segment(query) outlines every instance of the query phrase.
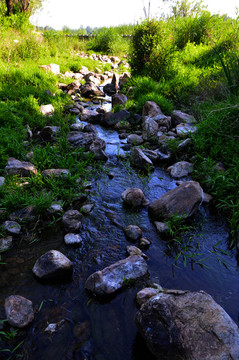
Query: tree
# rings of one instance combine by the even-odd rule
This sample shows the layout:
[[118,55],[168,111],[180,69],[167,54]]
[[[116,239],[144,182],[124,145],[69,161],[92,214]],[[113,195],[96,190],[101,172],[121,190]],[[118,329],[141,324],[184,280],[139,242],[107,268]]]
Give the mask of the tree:
[[173,17],[185,17],[200,13],[201,12],[206,9],[206,7],[203,3],[203,0],[163,0],[164,2],[169,4],[170,5],[170,9],[172,13]]
[[31,13],[41,4],[41,0],[5,0],[6,11],[7,15],[10,15],[16,13],[20,13],[27,12]]

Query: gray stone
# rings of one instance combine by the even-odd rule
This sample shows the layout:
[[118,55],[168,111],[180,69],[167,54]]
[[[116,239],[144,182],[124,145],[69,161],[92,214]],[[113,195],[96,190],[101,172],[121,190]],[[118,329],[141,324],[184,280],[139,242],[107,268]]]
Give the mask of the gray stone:
[[12,247],[13,240],[12,236],[6,236],[8,237],[1,238],[0,241],[0,251],[3,251],[8,249]]
[[5,311],[7,319],[10,325],[11,325],[18,328],[23,328],[33,321],[34,317],[33,307],[31,301],[19,295],[12,295],[5,299]]
[[[136,296],[136,301],[138,306],[140,307],[151,298],[158,294],[160,291],[158,288],[155,288],[151,287],[149,288],[145,288],[138,292]],[[161,288],[162,289],[161,292],[163,289]]]
[[83,97],[88,98],[94,96],[104,96],[104,93],[92,82],[88,82],[83,85],[82,85],[80,90]]
[[179,124],[184,123],[191,124],[196,123],[196,119],[191,115],[190,115],[178,110],[174,110],[171,115],[172,121],[172,126],[174,127]]
[[109,127],[111,127],[115,126],[118,122],[122,122],[127,121],[130,117],[130,113],[126,110],[122,110],[116,113],[108,112],[103,115],[102,121],[102,125]]
[[191,293],[182,291],[178,293],[160,293],[152,297],[142,305],[135,318],[136,323],[140,332],[145,339],[149,348],[156,357],[160,359],[160,349],[163,345],[161,341],[163,332],[171,347],[176,349],[183,359],[194,360],[239,360],[239,332],[238,327],[220,305],[217,304],[210,295],[202,291]]
[[192,142],[192,139],[190,138],[188,138],[186,139],[181,142],[180,143],[177,147],[178,151],[183,151],[187,150],[189,146]]
[[148,259],[147,255],[146,255],[137,247],[133,245],[129,245],[131,246],[127,246],[126,250],[128,255],[131,256],[135,255],[143,257],[145,260],[149,260]]
[[92,293],[97,296],[104,296],[113,294],[121,289],[126,285],[147,274],[148,271],[146,261],[140,256],[134,255],[122,260],[121,260],[116,263],[105,268],[101,271],[98,271],[90,275],[85,284],[85,288]]
[[66,177],[66,179],[69,175],[70,174],[68,169],[47,169],[43,171],[42,172],[42,176],[45,177],[54,177],[52,178]]
[[171,190],[150,204],[148,210],[151,217],[156,220],[165,219],[170,219],[172,214],[178,216],[183,216],[187,218],[193,215],[197,211],[199,207],[202,202],[203,196],[203,191],[199,183],[194,181],[189,181],[183,183],[175,189]]
[[9,234],[13,235],[17,235],[19,234],[21,230],[21,225],[14,221],[6,221],[3,223],[3,227]]
[[143,116],[142,121],[143,119],[142,126],[142,136],[145,141],[155,142],[157,139],[157,135],[159,126],[158,126],[157,122],[152,119],[152,118]]
[[[165,129],[167,132],[171,127],[172,123],[171,125],[171,117],[166,116],[162,114],[161,114],[159,115],[158,115],[154,117],[153,118],[154,121],[157,122],[158,126],[162,128],[166,128]],[[160,128],[158,129],[162,131]]]
[[42,140],[46,142],[52,141],[59,132],[60,131],[60,127],[56,126],[45,126],[40,132],[38,136],[39,136],[40,140]]
[[127,188],[121,195],[121,197],[125,204],[126,204],[134,208],[135,207],[147,206],[149,203],[146,199],[142,190],[137,188]]
[[34,206],[29,206],[23,209],[18,210],[10,214],[10,220],[15,221],[19,221],[20,223],[25,222],[33,222],[35,221],[37,216],[35,210]]
[[64,242],[68,245],[77,245],[81,244],[82,240],[81,236],[78,234],[69,233],[64,236]]
[[142,115],[145,116],[147,116],[153,118],[159,115],[163,115],[163,114],[160,108],[155,102],[151,101],[147,101],[144,106],[142,111]]
[[70,134],[69,132],[67,139],[72,146],[76,148],[82,148],[86,151],[89,151],[90,146],[97,137],[95,134],[91,133],[75,132],[71,132]]
[[163,222],[161,222],[155,221],[154,223],[158,232],[163,235],[166,234],[170,233],[169,232],[169,228],[167,224]]
[[197,127],[195,125],[187,124],[182,124],[184,123],[177,125],[176,128],[176,133],[179,137],[183,138],[187,137],[191,134],[195,133],[197,131]]
[[62,204],[58,203],[53,203],[47,210],[48,213],[53,215],[58,214],[63,212]]
[[185,177],[189,175],[193,170],[193,164],[186,161],[181,161],[179,162],[178,162],[168,168],[167,171],[169,171],[171,176],[178,179],[179,178]]
[[94,155],[95,159],[98,160],[107,161],[108,159],[108,158],[104,150],[106,146],[105,141],[97,137],[92,143],[89,148],[90,152]]
[[142,248],[146,248],[150,246],[152,242],[152,241],[146,238],[143,238],[143,237],[139,239],[139,247]]
[[0,177],[0,187],[4,185],[5,181],[5,178],[4,177]]
[[94,203],[88,203],[90,204],[85,204],[80,208],[82,209],[80,209],[83,214],[88,214],[94,209],[95,205]]
[[84,126],[83,123],[75,123],[71,125],[70,128],[71,131],[82,131]]
[[125,229],[124,227],[124,232],[125,234],[130,240],[135,241],[136,241],[141,238],[142,234],[142,232],[141,228],[136,225],[128,225]]
[[158,155],[156,151],[146,149],[142,149],[143,152],[145,156],[146,156],[151,160],[153,164],[157,162],[159,159]]
[[114,94],[112,97],[112,107],[115,107],[117,105],[124,105],[127,101],[127,96],[121,93],[116,93],[118,94]]
[[5,168],[7,174],[10,175],[18,175],[22,177],[29,177],[32,175],[36,175],[37,173],[37,171],[35,167],[32,163],[28,162],[20,161],[14,158],[10,158],[9,157],[7,166]]
[[154,166],[152,162],[145,154],[140,148],[134,148],[131,152],[131,156],[130,160],[132,165],[137,168],[144,170],[150,170],[154,168]]
[[43,105],[40,107],[40,111],[42,115],[52,115],[54,111],[54,108],[52,104],[46,104],[48,105]]
[[141,145],[144,141],[142,137],[143,136],[140,136],[136,134],[132,134],[128,136],[127,139],[127,143],[137,146],[137,145]]
[[86,124],[83,129],[83,132],[92,133],[96,135],[97,135],[98,132],[97,131],[96,127],[92,124]]
[[72,262],[64,255],[60,252],[55,250],[51,250],[41,256],[36,262],[33,268],[33,272],[35,276],[43,280],[46,279],[55,279],[60,278],[65,275],[70,275],[72,272]]
[[73,232],[78,231],[81,227],[82,214],[77,210],[69,210],[63,215],[62,220],[65,231],[69,232]]

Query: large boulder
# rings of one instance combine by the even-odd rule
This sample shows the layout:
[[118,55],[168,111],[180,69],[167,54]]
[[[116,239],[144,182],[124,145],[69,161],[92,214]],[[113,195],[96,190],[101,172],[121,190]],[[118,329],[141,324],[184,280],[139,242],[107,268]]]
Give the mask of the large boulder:
[[183,183],[176,188],[168,192],[150,204],[148,210],[151,217],[156,220],[165,219],[169,219],[173,215],[179,216],[183,216],[187,218],[193,215],[198,209],[203,199],[203,191],[199,183],[194,181],[189,181]]
[[140,169],[144,170],[153,169],[154,167],[153,163],[152,162],[146,154],[139,148],[134,148],[131,152],[131,158],[130,160],[132,165],[137,168]]
[[[145,302],[137,313],[135,319],[140,332],[146,340],[148,346],[158,359],[161,359],[161,351],[167,339],[169,348],[173,349],[177,349],[179,358],[190,360],[239,360],[239,331],[238,327],[220,305],[217,304],[210,295],[202,291],[192,293],[185,291],[167,291],[158,293]],[[162,343],[163,338],[164,344]]]
[[20,161],[14,158],[9,158],[8,161],[7,165],[5,168],[6,173],[9,175],[18,175],[24,177],[29,177],[32,175],[36,175],[37,173],[37,171],[35,167],[32,163],[28,162]]
[[5,311],[7,319],[10,325],[11,325],[18,328],[23,328],[27,326],[34,318],[34,313],[32,303],[31,301],[19,295],[12,295],[5,299]]
[[85,288],[93,294],[97,296],[105,296],[113,294],[118,291],[126,285],[147,274],[147,265],[145,261],[141,256],[134,255],[122,260],[121,260],[116,263],[109,266],[105,268],[101,271],[98,271],[89,276],[85,284]]
[[127,101],[127,96],[121,93],[116,93],[118,94],[114,94],[112,97],[112,107],[115,107],[117,105],[124,105]]
[[103,125],[108,127],[112,127],[116,125],[119,122],[123,122],[127,121],[130,117],[130,113],[126,110],[122,110],[116,113],[108,112],[103,115],[102,124]]
[[175,126],[179,124],[184,123],[191,124],[196,123],[196,119],[193,116],[183,112],[179,110],[174,110],[171,115],[172,121],[172,125]]
[[151,101],[147,101],[144,106],[142,111],[142,115],[145,116],[151,117],[151,118],[155,117],[159,115],[163,115],[163,114],[159,106],[155,102]]
[[72,132],[68,135],[67,139],[72,146],[76,148],[82,148],[86,151],[89,151],[91,145],[96,139],[100,139],[93,133],[83,132],[76,131],[78,132]]
[[43,280],[48,279],[56,279],[61,278],[66,275],[71,275],[72,271],[72,262],[64,255],[60,252],[56,250],[51,250],[41,256],[36,262],[32,270],[36,277]]
[[88,82],[83,85],[82,85],[80,90],[83,97],[88,98],[94,96],[104,96],[104,93],[100,90],[98,86],[97,86],[92,82]]

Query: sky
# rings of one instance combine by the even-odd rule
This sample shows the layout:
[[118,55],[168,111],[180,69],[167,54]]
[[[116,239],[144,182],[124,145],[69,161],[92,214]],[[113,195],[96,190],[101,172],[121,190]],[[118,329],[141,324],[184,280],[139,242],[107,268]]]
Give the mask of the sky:
[[[163,0],[91,0],[43,0],[43,5],[41,10],[36,12],[31,18],[31,22],[35,25],[44,27],[49,26],[57,30],[59,30],[66,26],[72,29],[79,29],[82,25],[85,29],[86,25],[92,27],[115,26],[125,24],[135,24],[139,21],[145,18],[143,9],[145,6],[148,11],[149,1],[151,1],[151,17],[158,17],[162,12],[163,6]],[[239,7],[239,0],[204,0],[204,4],[208,6],[208,10],[212,13],[227,14],[230,16],[235,17],[236,11],[236,7]],[[163,11],[167,11],[166,7]]]

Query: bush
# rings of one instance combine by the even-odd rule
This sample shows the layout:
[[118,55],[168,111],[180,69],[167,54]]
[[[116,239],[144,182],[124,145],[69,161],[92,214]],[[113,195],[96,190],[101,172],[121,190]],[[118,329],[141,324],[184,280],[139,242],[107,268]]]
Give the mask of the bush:
[[87,48],[88,50],[92,50],[103,53],[110,54],[119,54],[127,49],[128,45],[127,46],[127,41],[123,39],[121,35],[118,32],[116,28],[102,28],[97,31],[94,38],[88,43]]

